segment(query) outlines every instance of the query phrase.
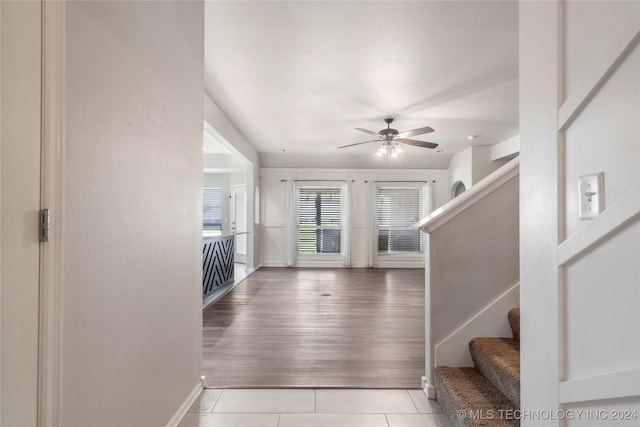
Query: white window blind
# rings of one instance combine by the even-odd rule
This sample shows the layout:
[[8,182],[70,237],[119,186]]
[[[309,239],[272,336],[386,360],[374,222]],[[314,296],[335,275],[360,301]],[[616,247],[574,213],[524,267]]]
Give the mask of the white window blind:
[[222,189],[218,187],[213,187],[209,188],[203,188],[203,228],[207,230],[221,230],[222,214]]
[[298,218],[298,253],[303,254],[315,254],[340,253],[341,243],[341,189],[337,187],[300,187],[297,192]]
[[423,241],[420,232],[412,227],[420,218],[422,210],[422,190],[418,188],[377,188],[377,225],[378,253],[417,252],[423,252]]

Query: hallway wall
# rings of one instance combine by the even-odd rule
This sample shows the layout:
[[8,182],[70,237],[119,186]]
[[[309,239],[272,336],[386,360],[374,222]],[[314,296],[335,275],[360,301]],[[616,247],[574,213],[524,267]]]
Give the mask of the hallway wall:
[[197,385],[201,374],[201,238],[203,38],[203,4],[199,2],[66,2],[66,122],[63,308],[63,370],[61,426],[70,427],[157,427],[166,425]]

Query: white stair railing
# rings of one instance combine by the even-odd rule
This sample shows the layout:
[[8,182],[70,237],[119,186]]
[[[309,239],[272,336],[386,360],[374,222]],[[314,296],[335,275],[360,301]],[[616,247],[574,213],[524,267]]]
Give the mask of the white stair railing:
[[422,384],[426,393],[433,398],[434,391],[432,374],[436,364],[452,366],[461,363],[466,364],[467,358],[450,356],[459,352],[467,352],[465,339],[455,334],[464,334],[471,330],[485,336],[504,336],[508,329],[507,312],[503,313],[503,321],[495,321],[501,317],[491,310],[500,310],[509,305],[517,306],[519,296],[515,285],[519,279],[519,159],[515,158],[459,196],[435,211],[415,225],[426,233],[425,248],[425,362],[426,374]]

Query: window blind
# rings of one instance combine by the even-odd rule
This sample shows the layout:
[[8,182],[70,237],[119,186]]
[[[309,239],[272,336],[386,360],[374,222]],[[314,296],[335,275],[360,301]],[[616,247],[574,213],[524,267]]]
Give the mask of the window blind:
[[303,254],[340,253],[341,229],[341,189],[337,187],[300,187],[297,192],[298,218],[298,253]]
[[377,225],[378,253],[415,252],[423,252],[423,240],[419,230],[412,227],[421,218],[422,204],[422,192],[420,188],[377,188]]
[[222,189],[218,187],[214,187],[210,188],[203,188],[203,228],[210,230],[221,230],[222,214]]

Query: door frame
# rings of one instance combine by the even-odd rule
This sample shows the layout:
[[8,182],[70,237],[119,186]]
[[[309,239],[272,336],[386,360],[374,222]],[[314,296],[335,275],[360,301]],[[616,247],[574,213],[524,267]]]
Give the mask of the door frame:
[[237,190],[244,190],[240,192],[244,193],[244,210],[245,214],[244,223],[244,230],[239,233],[245,233],[240,235],[245,239],[245,251],[244,255],[241,260],[237,251],[237,240],[235,243],[235,254],[236,262],[246,264],[246,258],[248,250],[248,238],[247,240],[248,227],[247,196],[247,186],[244,182],[243,184],[234,184],[230,186],[230,196],[231,200],[230,207],[230,216],[234,224],[234,228],[233,233],[237,232],[237,224],[235,220],[236,208],[236,196]]
[[49,243],[41,244],[40,253],[39,373],[38,390],[38,427],[61,427],[62,359],[62,310],[64,187],[64,138],[65,30],[65,1],[53,2],[42,0],[42,105],[41,109],[42,125],[41,148],[41,208],[49,208],[51,215]]

